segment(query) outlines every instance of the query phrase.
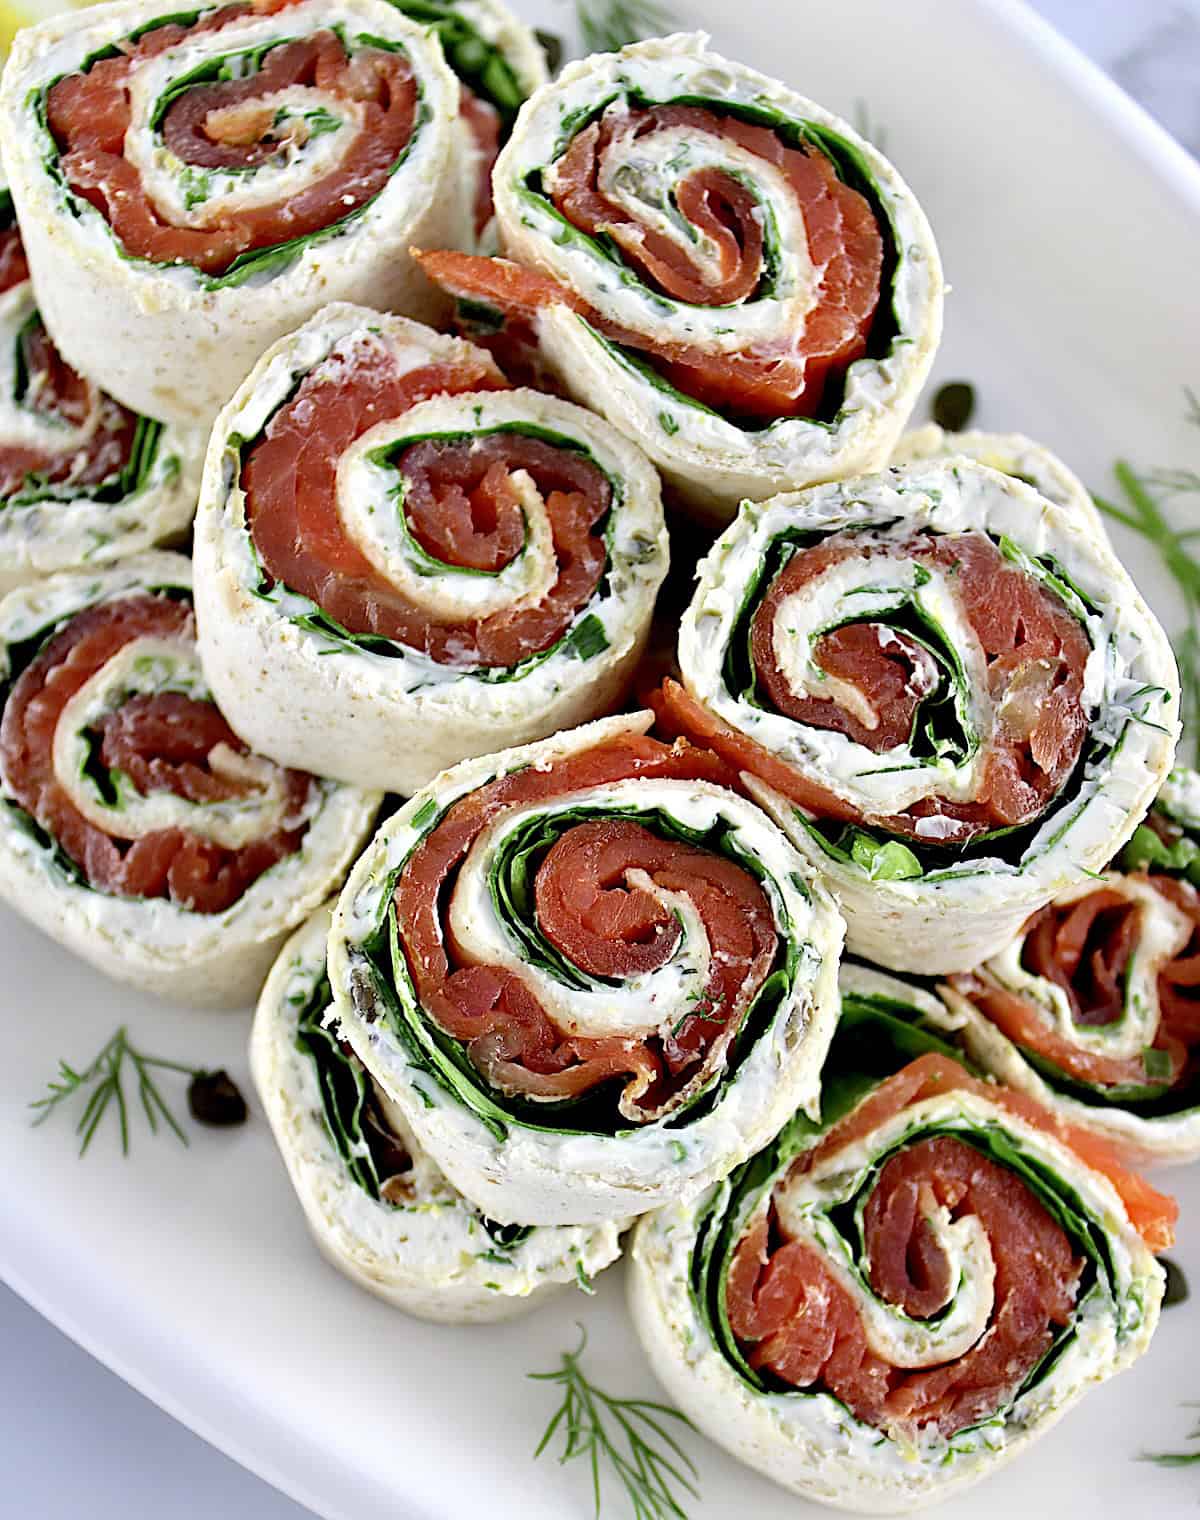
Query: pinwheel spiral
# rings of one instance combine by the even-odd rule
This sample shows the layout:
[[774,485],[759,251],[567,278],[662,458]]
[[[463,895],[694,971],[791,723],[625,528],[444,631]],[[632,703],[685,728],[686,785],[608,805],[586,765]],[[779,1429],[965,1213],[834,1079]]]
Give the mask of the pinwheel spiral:
[[181,13],[166,0],[123,0],[103,12],[68,13],[23,32],[15,44],[0,105],[14,195],[47,326],[66,359],[84,374],[101,376],[119,402],[156,418],[206,426],[264,348],[331,299],[370,299],[417,316],[436,316],[442,305],[407,253],[412,244],[472,245],[478,189],[470,129],[460,116],[460,87],[434,34],[382,0],[240,0]]
[[360,1061],[323,1021],[330,1001],[325,955],[331,912],[324,906],[285,945],[259,1000],[251,1042],[251,1061],[258,1093],[317,1245],[336,1267],[364,1288],[409,1313],[438,1322],[484,1323],[529,1312],[562,1285],[584,1283],[620,1255],[620,1223],[554,1228],[499,1224],[457,1192],[423,1149],[397,1109],[374,1084]]
[[936,246],[921,208],[894,168],[846,123],[780,84],[709,51],[700,35],[677,35],[576,62],[530,100],[497,162],[494,186],[501,261],[430,251],[422,261],[428,273],[460,300],[463,319],[485,332],[504,326],[497,342],[511,354],[523,345],[577,398],[597,407],[650,455],[682,501],[699,513],[727,520],[743,496],[759,499],[786,488],[875,469],[886,463],[926,376],[940,337],[943,281]]
[[1032,912],[1104,867],[1130,836],[1170,766],[1178,727],[1178,676],[1166,637],[1102,537],[1082,513],[1055,506],[1022,482],[965,459],[950,458],[746,505],[700,566],[698,590],[683,620],[679,648],[682,682],[666,681],[659,709],[667,725],[709,745],[750,777],[747,784],[836,890],[847,918],[850,949],[887,967],[927,973],[970,969],[1009,942]]
[[952,977],[942,994],[963,1020],[960,1040],[976,1062],[999,1079],[1107,1136],[1137,1160],[1164,1162],[1194,1161],[1200,1154],[1200,1112],[1197,1108],[1197,1060],[1200,1048],[1200,780],[1194,771],[1177,769],[1111,869],[1062,894],[1031,917],[1011,943],[977,969]]
[[1156,1324],[1164,1278],[1150,1251],[1170,1243],[1174,1206],[1122,1166],[1111,1147],[1088,1131],[1067,1127],[1033,1100],[972,1076],[949,1043],[954,1022],[934,998],[878,973],[849,967],[843,977],[843,1015],[824,1075],[821,1122],[800,1116],[757,1156],[694,1202],[671,1205],[638,1224],[628,1288],[635,1323],[661,1380],[677,1403],[711,1437],[797,1494],[850,1509],[886,1513],[915,1508],[978,1481],[1037,1438],[1091,1385],[1125,1368],[1146,1349]]
[[644,738],[648,713],[594,724],[534,745],[462,763],[420,792],[377,833],[343,890],[330,939],[330,979],[338,1030],[453,1183],[492,1216],[508,1222],[585,1223],[643,1212],[726,1171],[792,1107],[811,1102],[831,1028],[840,921],[829,899],[808,881],[798,855],[758,809],[720,784],[728,774],[709,754]]
[[528,390],[510,390],[486,352],[410,322],[348,305],[328,308],[264,356],[218,420],[211,442],[196,530],[197,593],[201,644],[215,691],[236,729],[282,763],[314,765],[329,775],[410,794],[448,764],[503,744],[524,742],[611,710],[624,692],[647,637],[657,589],[667,570],[667,544],[657,476],[639,451],[606,423],[575,405]]
[[74,371],[60,356],[37,310],[10,192],[0,183],[0,595],[59,570],[106,563],[180,537],[192,519],[198,493],[204,441],[198,431],[165,425],[128,410]]
[[107,973],[177,1000],[221,1006],[245,1002],[255,994],[283,938],[340,879],[373,822],[380,796],[280,766],[250,751],[215,706],[196,649],[190,562],[174,554],[150,553],[88,575],[63,573],[0,601],[0,695],[0,891],[17,911]]

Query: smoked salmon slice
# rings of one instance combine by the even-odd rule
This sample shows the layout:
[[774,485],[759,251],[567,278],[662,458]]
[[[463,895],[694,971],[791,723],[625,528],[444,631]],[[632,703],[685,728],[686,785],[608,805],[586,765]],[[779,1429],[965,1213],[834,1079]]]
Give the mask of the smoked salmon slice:
[[862,1421],[892,1433],[935,1428],[944,1439],[988,1416],[1009,1400],[1051,1347],[1055,1329],[1068,1323],[1074,1307],[1082,1265],[1064,1232],[1020,1179],[961,1141],[943,1135],[909,1147],[885,1163],[867,1205],[864,1231],[873,1291],[915,1318],[927,1318],[949,1301],[948,1265],[922,1223],[920,1208],[928,1200],[979,1220],[987,1234],[997,1271],[996,1299],[989,1331],[962,1356],[943,1366],[915,1371],[893,1367],[869,1348],[855,1301],[808,1243],[791,1240],[770,1253],[768,1221],[762,1220],[738,1247],[728,1279],[727,1302],[731,1328],[749,1350],[750,1364],[798,1387],[825,1386]]
[[0,295],[29,279],[27,263],[19,230],[14,223],[0,231]]
[[729,763],[752,773],[818,818],[863,823],[902,837],[947,846],[965,843],[984,833],[1035,821],[1077,765],[1088,726],[1081,693],[1090,646],[1078,622],[1055,596],[1006,559],[984,533],[970,532],[872,541],[863,535],[835,534],[816,546],[796,550],[769,586],[752,618],[751,641],[754,668],[772,708],[804,726],[840,732],[880,755],[906,741],[916,707],[934,688],[938,677],[932,657],[918,641],[884,623],[850,623],[820,638],[813,653],[825,674],[853,687],[874,720],[870,725],[844,701],[794,692],[786,679],[775,643],[778,611],[784,603],[838,563],[881,556],[938,566],[951,572],[954,595],[986,658],[988,689],[996,714],[976,797],[968,803],[934,796],[896,814],[871,814],[807,776],[705,708],[677,682],[667,679],[655,704],[670,728],[714,749]]
[[505,381],[486,356],[427,365],[404,373],[384,345],[345,345],[305,378],[294,397],[273,415],[261,439],[247,451],[243,471],[247,518],[260,561],[273,579],[308,597],[350,632],[389,638],[446,665],[508,668],[558,642],[593,595],[608,562],[602,524],[612,504],[612,485],[598,466],[578,452],[514,431],[461,441],[418,441],[398,454],[394,466],[405,483],[403,510],[412,536],[434,558],[456,567],[496,572],[514,559],[524,544],[524,517],[512,476],[522,470],[533,480],[545,502],[557,565],[556,579],[542,598],[470,621],[441,621],[403,597],[346,533],[338,507],[338,465],[346,450],[370,428],[434,396],[504,388]]
[[104,57],[56,82],[48,92],[47,120],[61,153],[61,170],[71,188],[100,210],[127,254],[159,264],[186,263],[211,276],[222,276],[240,255],[306,237],[354,213],[381,191],[414,130],[419,89],[406,57],[380,47],[347,48],[338,34],[328,29],[269,48],[255,73],[184,89],[168,104],[160,126],[165,145],[190,171],[243,171],[286,155],[299,128],[291,118],[280,125],[273,101],[282,91],[307,87],[343,103],[357,120],[339,160],[323,176],[278,203],[221,211],[207,224],[201,200],[186,226],[173,221],[152,198],[136,165],[125,156],[125,135],[131,121],[130,93],[135,72],[149,59],[199,33],[217,31],[243,16],[282,8],[278,6],[234,4],[210,13],[191,25],[172,22],[153,28],[115,57]]
[[636,735],[608,742],[551,764],[514,771],[456,801],[413,851],[396,883],[394,898],[398,935],[418,1002],[447,1034],[466,1043],[470,1056],[492,1085],[509,1094],[545,1100],[577,1097],[614,1078],[622,1078],[636,1104],[649,1115],[695,1072],[716,1040],[730,1040],[770,972],[776,951],[776,926],[765,892],[747,868],[686,841],[662,838],[634,820],[622,818],[582,820],[561,832],[538,867],[533,885],[538,922],[545,936],[576,968],[595,977],[621,979],[652,971],[669,960],[678,942],[681,924],[644,882],[688,898],[711,945],[708,977],[687,1013],[665,1037],[587,1037],[562,1031],[523,978],[506,968],[473,962],[443,919],[443,906],[458,869],[481,832],[507,810],[541,800],[568,798],[577,791],[630,778],[726,782],[730,776],[719,760],[682,742],[672,747]]
[[1172,1244],[1178,1209],[1174,1199],[1156,1192],[1138,1173],[1125,1165],[1112,1144],[1087,1128],[1067,1122],[1033,1098],[1014,1089],[974,1078],[956,1060],[931,1052],[914,1061],[879,1086],[853,1112],[832,1128],[806,1157],[807,1166],[873,1130],[896,1113],[925,1098],[956,1089],[971,1092],[1010,1111],[1062,1141],[1094,1170],[1106,1175],[1121,1196],[1132,1223],[1152,1250],[1164,1250]]
[[[1144,879],[1193,924],[1185,948],[1160,968],[1157,979],[1159,1021],[1149,1048],[1165,1057],[1164,1071],[1150,1078],[1144,1050],[1130,1056],[1106,1055],[1084,1047],[1058,1031],[1027,999],[983,973],[950,977],[951,986],[970,1001],[1014,1043],[1044,1059],[1071,1080],[1100,1087],[1181,1088],[1194,1078],[1200,1041],[1200,1000],[1193,991],[1200,982],[1200,895],[1191,883],[1155,873]],[[1138,905],[1112,888],[1102,887],[1084,897],[1042,909],[1024,926],[1021,963],[1025,970],[1063,989],[1075,1024],[1084,1027],[1110,1025],[1124,1017],[1125,977],[1140,934]]]
[[[19,403],[29,410],[79,429],[96,410],[96,423],[81,440],[77,434],[59,452],[18,444],[0,443],[0,501],[15,495],[32,475],[41,483],[77,487],[96,485],[118,475],[130,461],[138,420],[132,412],[105,396],[65,363],[36,314],[21,327],[17,340],[20,363],[25,374]],[[20,231],[15,222],[0,231],[0,294],[27,281],[29,277]]]
[[425,272],[457,299],[493,307],[511,320],[513,330],[491,341],[500,360],[529,347],[537,311],[559,303],[578,313],[603,335],[638,352],[687,396],[728,415],[765,420],[819,413],[829,384],[865,353],[880,297],[884,258],[884,238],[867,198],[840,179],[831,160],[814,145],[787,147],[775,131],[697,106],[666,106],[638,109],[616,103],[576,134],[554,166],[551,200],[566,221],[589,236],[608,239],[649,290],[700,307],[738,306],[758,296],[767,271],[762,206],[737,176],[719,167],[695,167],[680,174],[672,192],[678,212],[710,253],[703,264],[693,261],[686,246],[636,216],[604,188],[605,158],[651,149],[656,133],[681,131],[733,144],[777,172],[804,225],[816,286],[802,330],[733,351],[711,351],[701,343],[650,335],[615,323],[558,280],[504,261],[437,250],[420,256]]
[[[284,827],[234,850],[175,826],[128,838],[119,835],[119,810],[109,833],[78,810],[55,771],[55,736],[66,705],[126,644],[139,639],[188,640],[194,632],[190,605],[163,596],[138,594],[98,604],[76,615],[47,642],[14,682],[0,721],[0,767],[9,796],[46,832],[96,890],[123,897],[165,898],[195,913],[216,914],[231,906],[266,870],[301,847],[307,825],[303,821],[314,778],[299,771],[278,771],[285,793]],[[247,795],[250,785],[214,773],[210,758],[219,745],[237,756],[247,752],[213,704],[174,692],[134,695],[99,721],[96,732],[102,764],[123,772],[143,795],[166,792],[198,803]]]
[[553,203],[572,225],[593,236],[609,236],[650,285],[676,300],[702,306],[733,306],[753,296],[764,275],[763,215],[755,196],[734,174],[711,166],[683,172],[674,185],[675,202],[688,224],[715,245],[717,270],[692,264],[682,244],[638,222],[599,186],[605,158],[615,147],[623,156],[645,148],[656,133],[675,130],[732,143],[781,172],[803,220],[812,264],[820,272],[819,287],[803,333],[794,342],[734,355],[708,354],[699,348],[638,345],[666,364],[667,375],[689,395],[712,406],[759,416],[813,415],[819,408],[827,376],[863,356],[880,293],[884,240],[866,198],[840,180],[830,159],[816,148],[786,148],[775,131],[700,107],[673,106],[633,109],[614,103],[601,117],[576,135],[554,169]]
[[1191,1053],[1200,1048],[1200,960],[1200,892],[1189,882],[1154,873],[1149,878],[1152,885],[1192,922],[1192,934],[1184,950],[1165,967],[1159,976],[1158,991],[1163,1027],[1166,1035],[1183,1043]]
[[41,484],[78,487],[95,486],[119,476],[131,459],[137,428],[137,416],[78,375],[62,358],[36,315],[20,332],[18,346],[25,375],[22,404],[40,414],[78,429],[95,413],[95,423],[81,440],[76,436],[57,452],[25,445],[0,443],[0,500],[16,495],[32,476]]
[[[886,1160],[874,1181],[863,1214],[863,1249],[873,1293],[914,1319],[931,1319],[948,1304],[956,1288],[948,1261],[928,1222],[933,1209],[947,1209],[952,1220],[972,1216],[986,1235],[995,1271],[992,1306],[986,1329],[964,1353],[937,1366],[897,1367],[871,1348],[855,1299],[809,1240],[791,1237],[773,1200],[736,1247],[724,1292],[730,1326],[751,1366],[795,1387],[827,1389],[859,1418],[894,1437],[934,1430],[945,1439],[1007,1407],[1075,1313],[1084,1263],[1064,1230],[1022,1178],[955,1135],[934,1134],[904,1145]],[[1114,1184],[1135,1227],[1155,1250],[1171,1244],[1175,1205],[1122,1165],[1107,1141],[1063,1123],[1034,1100],[973,1078],[955,1061],[931,1052],[890,1077],[794,1162],[777,1188],[831,1158],[924,1098],[956,1089],[971,1091],[1053,1135]]]
[[460,81],[460,114],[470,133],[479,157],[478,175],[474,211],[476,236],[482,232],[491,218],[493,210],[491,175],[501,147],[502,120],[495,106],[483,99]]

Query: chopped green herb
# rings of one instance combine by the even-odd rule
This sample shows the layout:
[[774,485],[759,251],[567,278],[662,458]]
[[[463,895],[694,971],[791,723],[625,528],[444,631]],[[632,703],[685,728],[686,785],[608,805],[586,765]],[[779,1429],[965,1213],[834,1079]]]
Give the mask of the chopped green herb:
[[[1142,1459],[1150,1461],[1162,1467],[1182,1467],[1200,1463],[1200,1445],[1196,1450],[1188,1452],[1161,1452],[1144,1454]],[[1188,1439],[1200,1442],[1200,1424],[1190,1434]]]
[[873,880],[901,880],[918,878],[923,874],[920,862],[914,852],[897,840],[881,842],[862,831],[855,830],[850,845],[850,857]]
[[438,810],[437,800],[433,797],[429,797],[412,817],[411,824],[413,828],[421,829],[431,822]]
[[183,193],[185,209],[190,211],[207,200],[211,191],[211,176],[205,172],[187,165],[179,176],[179,184]]
[[1142,1062],[1145,1075],[1149,1078],[1156,1081],[1169,1080],[1172,1070],[1172,1063],[1170,1055],[1167,1051],[1151,1047],[1147,1047],[1142,1050]]
[[580,660],[589,660],[609,647],[609,641],[603,623],[595,614],[588,614],[577,625],[565,641],[565,649]]
[[305,112],[303,118],[307,126],[309,141],[322,135],[337,131],[342,125],[341,119],[334,115],[323,107],[318,108]]

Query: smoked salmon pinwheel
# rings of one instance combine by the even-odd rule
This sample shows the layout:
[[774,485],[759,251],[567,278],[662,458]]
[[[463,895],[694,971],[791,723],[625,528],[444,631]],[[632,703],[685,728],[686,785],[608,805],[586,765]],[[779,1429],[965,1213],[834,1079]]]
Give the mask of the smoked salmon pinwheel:
[[657,701],[667,732],[685,733],[743,771],[752,794],[771,812],[841,901],[850,951],[893,969],[929,974],[970,970],[1009,943],[1032,913],[1105,867],[1130,836],[1171,766],[1178,730],[1178,677],[1166,637],[1102,537],[1083,513],[1054,505],[1021,481],[961,458],[914,465],[745,506],[699,567],[699,586],[680,627],[681,683],[667,678]]
[[477,1323],[510,1318],[532,1309],[565,1284],[583,1285],[620,1255],[620,1222],[558,1227],[500,1224],[461,1196],[423,1149],[396,1105],[378,1087],[350,1047],[324,1021],[330,1001],[325,952],[331,913],[325,906],[285,946],[263,990],[251,1037],[251,1064],[260,1099],[317,1245],[336,1267],[361,1286],[412,1315],[441,1322]]
[[497,163],[493,183],[501,259],[487,260],[426,247],[425,270],[459,300],[462,318],[507,354],[522,353],[639,442],[691,510],[726,521],[744,496],[759,500],[781,490],[884,466],[926,377],[940,337],[943,283],[936,245],[921,208],[892,166],[848,124],[777,82],[710,52],[697,34],[655,39],[575,63],[530,99]]
[[61,573],[0,600],[0,896],[47,934],[106,974],[173,1001],[215,1007],[250,1003],[287,934],[338,884],[372,826],[381,796],[281,767],[248,750],[217,710],[201,668],[196,645],[189,561],[175,554],[151,552],[91,573]]
[[1068,511],[1082,515],[1096,535],[1108,538],[1104,521],[1089,492],[1075,473],[1051,450],[1021,434],[1004,434],[975,430],[959,432],[946,431],[935,423],[929,423],[904,434],[893,453],[890,463],[900,465],[957,457],[965,457],[1029,484],[1044,498]]
[[593,413],[529,390],[511,390],[485,351],[400,318],[340,304],[327,309],[265,355],[217,421],[211,440],[195,536],[198,617],[205,668],[231,725],[256,749],[287,765],[309,765],[331,776],[408,795],[456,760],[551,733],[611,710],[620,701],[645,644],[657,591],[667,569],[667,544],[657,475],[636,447]]
[[605,720],[452,768],[389,819],[360,858],[341,894],[328,945],[335,1029],[453,1184],[491,1217],[506,1223],[583,1224],[626,1218],[695,1191],[725,1174],[771,1135],[797,1106],[811,1108],[837,1013],[836,972],[843,931],[838,913],[782,833],[751,803],[722,784],[728,772],[710,753],[645,737],[651,714]]
[[263,350],[331,299],[364,299],[431,320],[447,305],[412,262],[409,245],[473,246],[478,189],[474,137],[460,112],[461,92],[435,34],[383,0],[233,0],[181,12],[173,0],[123,0],[52,18],[19,34],[5,72],[0,109],[8,173],[46,326],[66,360],[129,407],[164,420],[207,426]]
[[881,973],[848,969],[843,975],[843,1013],[825,1071],[819,1124],[800,1114],[760,1153],[696,1200],[675,1202],[638,1223],[628,1284],[633,1319],[658,1377],[676,1404],[710,1437],[770,1478],[806,1498],[860,1512],[901,1513],[944,1498],[992,1473],[1048,1430],[1091,1386],[1125,1369],[1147,1349],[1158,1320],[1165,1275],[1152,1254],[1171,1242],[1175,1205],[1122,1165],[1106,1142],[1066,1126],[1032,1099],[973,1076],[943,1037],[944,1013],[935,1000]]
[[191,521],[198,493],[204,440],[200,432],[167,426],[129,411],[76,373],[59,355],[38,314],[11,196],[0,180],[0,594],[65,568],[106,563],[181,536]]
[[1200,775],[1183,770],[1173,772],[1155,805],[1110,870],[1075,887],[1032,916],[1012,943],[976,970],[952,977],[942,996],[963,1018],[962,1042],[975,1061],[998,1078],[1104,1134],[1136,1159],[1166,1162],[1200,1160]]

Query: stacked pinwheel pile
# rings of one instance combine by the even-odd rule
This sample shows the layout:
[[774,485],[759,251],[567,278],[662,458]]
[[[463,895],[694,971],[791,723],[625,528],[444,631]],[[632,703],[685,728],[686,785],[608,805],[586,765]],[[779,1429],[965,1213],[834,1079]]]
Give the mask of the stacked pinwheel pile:
[[534,37],[496,0],[245,0],[179,12],[176,0],[117,0],[19,33],[0,90],[6,194],[0,243],[0,890],[15,909],[102,971],[178,1002],[257,1007],[251,1055],[262,1102],[317,1241],[343,1271],[407,1311],[438,1320],[496,1320],[630,1252],[630,1307],[657,1374],[712,1438],[802,1495],[863,1509],[903,1510],[984,1476],[1146,1348],[1157,1322],[1175,1207],[1131,1168],[1200,1158],[1200,777],[1174,770],[1180,687],[1171,650],[1070,470],[1026,438],[905,430],[941,338],[943,278],[933,234],[911,191],[874,146],[817,104],[680,34],[575,62],[551,83]]

